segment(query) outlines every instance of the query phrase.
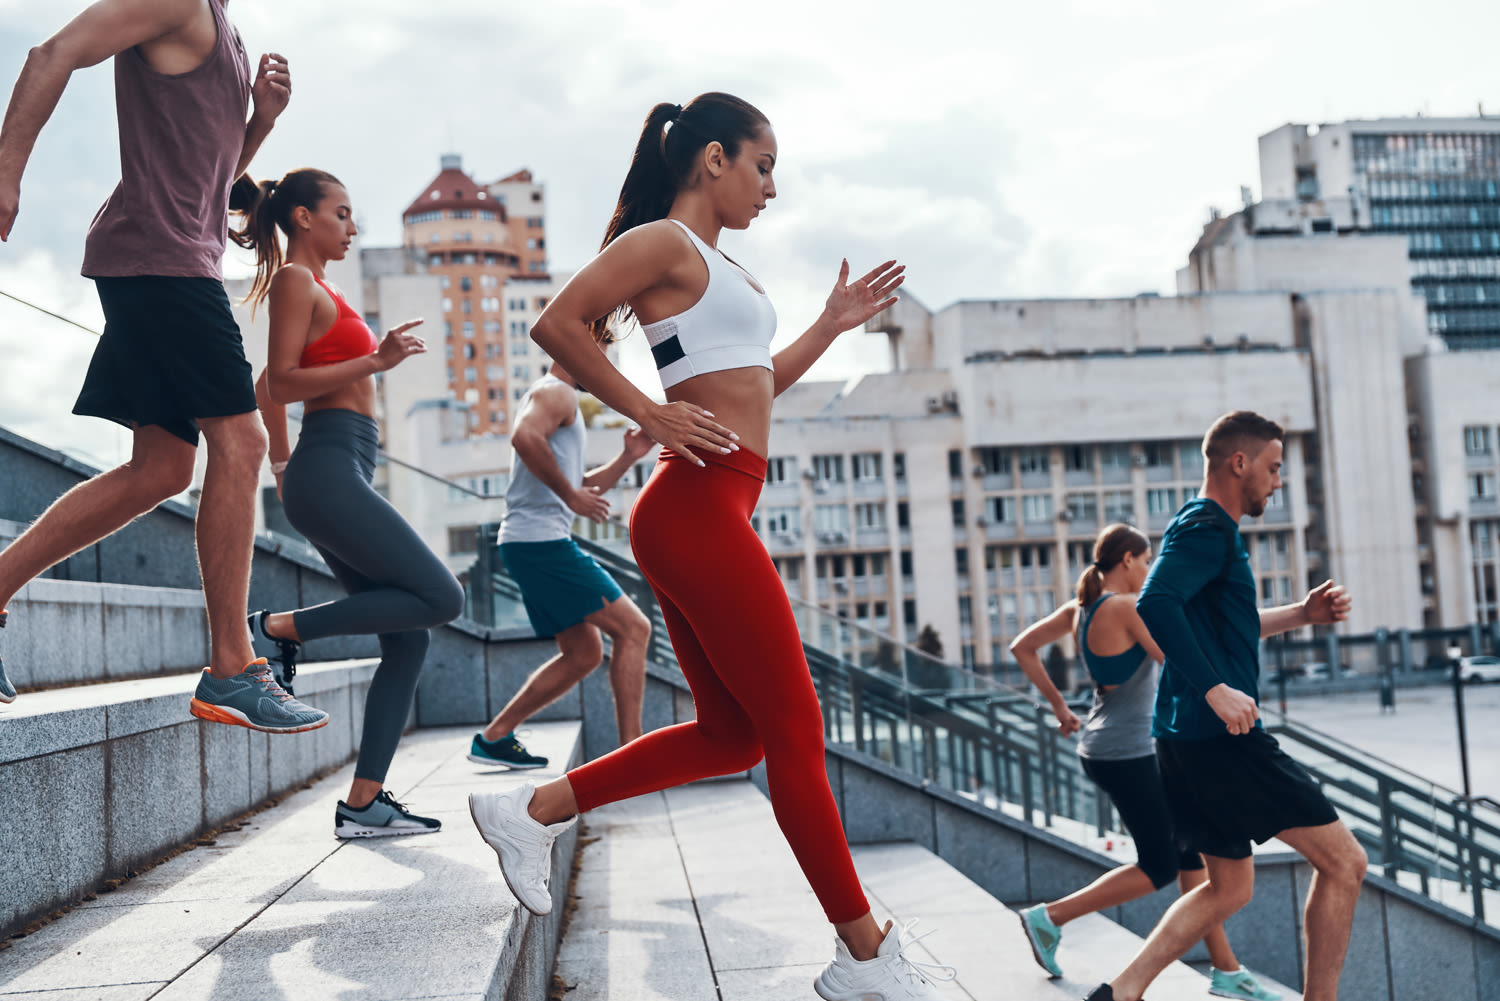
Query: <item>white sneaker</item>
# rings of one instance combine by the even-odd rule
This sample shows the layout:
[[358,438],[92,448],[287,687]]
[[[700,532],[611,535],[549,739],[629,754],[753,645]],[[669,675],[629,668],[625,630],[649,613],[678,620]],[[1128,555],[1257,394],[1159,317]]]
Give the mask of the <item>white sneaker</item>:
[[497,854],[501,871],[507,885],[521,904],[535,915],[549,914],[554,904],[548,889],[552,863],[551,850],[556,838],[576,821],[576,817],[557,824],[543,825],[530,817],[527,811],[534,789],[533,783],[527,782],[520,787],[503,793],[470,793],[469,800],[471,816],[481,836]]
[[925,936],[908,937],[915,918],[898,927],[889,927],[875,959],[862,962],[854,959],[841,939],[836,939],[835,958],[814,981],[815,992],[826,1001],[946,1001],[936,988],[935,981],[953,981],[957,972],[951,967],[920,963],[906,954],[906,948]]

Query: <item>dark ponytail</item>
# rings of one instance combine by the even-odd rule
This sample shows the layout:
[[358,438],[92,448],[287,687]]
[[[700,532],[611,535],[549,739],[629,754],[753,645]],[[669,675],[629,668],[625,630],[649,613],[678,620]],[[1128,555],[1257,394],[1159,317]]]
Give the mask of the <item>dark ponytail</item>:
[[1107,525],[1097,536],[1093,552],[1093,562],[1081,573],[1076,586],[1076,594],[1080,608],[1087,609],[1103,592],[1103,576],[1121,563],[1127,554],[1139,556],[1146,552],[1150,545],[1148,537],[1137,528],[1123,523]]
[[[601,250],[628,231],[640,225],[666,218],[679,191],[692,180],[699,153],[711,142],[719,142],[730,161],[738,157],[742,144],[753,138],[770,123],[764,114],[746,101],[725,93],[705,92],[685,105],[656,104],[647,116],[613,214],[606,229]],[[611,340],[613,323],[629,319],[629,307],[624,307],[590,325],[596,339],[606,343]]]
[[316,211],[328,185],[340,185],[340,181],[328,172],[312,168],[300,168],[290,172],[279,181],[265,180],[257,183],[247,174],[241,176],[231,188],[229,210],[242,215],[243,223],[239,230],[231,229],[229,236],[238,246],[255,251],[256,275],[245,301],[257,306],[267,295],[272,278],[284,261],[284,254],[276,232],[277,227],[290,238],[292,212],[297,206]]

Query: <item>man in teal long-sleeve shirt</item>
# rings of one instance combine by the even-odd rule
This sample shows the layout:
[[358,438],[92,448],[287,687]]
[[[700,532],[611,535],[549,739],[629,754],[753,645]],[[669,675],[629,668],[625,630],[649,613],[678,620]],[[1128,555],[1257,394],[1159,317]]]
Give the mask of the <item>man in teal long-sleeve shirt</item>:
[[1338,623],[1347,617],[1351,601],[1343,588],[1326,581],[1297,604],[1258,610],[1255,582],[1238,524],[1241,517],[1262,515],[1268,498],[1280,487],[1284,432],[1276,423],[1246,410],[1219,417],[1204,438],[1205,480],[1199,497],[1186,503],[1169,525],[1138,604],[1139,613],[1166,657],[1153,716],[1158,758],[1179,841],[1204,855],[1209,880],[1175,902],[1122,975],[1092,991],[1085,1001],[1139,1001],[1149,984],[1217,923],[1221,923],[1251,900],[1254,878],[1251,843],[1278,838],[1302,854],[1316,870],[1305,911],[1306,954],[1305,1001],[1335,1001],[1355,906],[1367,863],[1365,853],[1306,770],[1285,754],[1259,724],[1259,640],[1306,625]]

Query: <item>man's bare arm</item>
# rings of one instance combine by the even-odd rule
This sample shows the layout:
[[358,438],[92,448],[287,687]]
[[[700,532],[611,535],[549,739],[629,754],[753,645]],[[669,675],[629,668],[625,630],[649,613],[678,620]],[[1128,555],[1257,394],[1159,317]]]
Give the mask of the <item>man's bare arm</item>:
[[74,70],[92,66],[120,52],[185,27],[202,8],[203,0],[100,0],[81,13],[50,38],[31,49],[14,89],[0,128],[0,240],[8,240],[18,210],[20,181],[39,133],[52,114]]

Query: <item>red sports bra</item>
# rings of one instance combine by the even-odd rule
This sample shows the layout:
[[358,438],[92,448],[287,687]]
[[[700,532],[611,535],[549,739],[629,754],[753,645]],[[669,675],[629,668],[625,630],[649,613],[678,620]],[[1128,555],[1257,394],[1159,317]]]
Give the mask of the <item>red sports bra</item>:
[[319,367],[366,356],[378,350],[379,343],[375,335],[340,295],[315,276],[315,281],[334,299],[338,312],[336,320],[324,334],[304,348],[299,363],[302,368]]

